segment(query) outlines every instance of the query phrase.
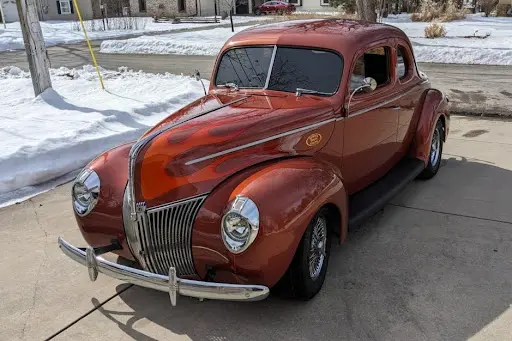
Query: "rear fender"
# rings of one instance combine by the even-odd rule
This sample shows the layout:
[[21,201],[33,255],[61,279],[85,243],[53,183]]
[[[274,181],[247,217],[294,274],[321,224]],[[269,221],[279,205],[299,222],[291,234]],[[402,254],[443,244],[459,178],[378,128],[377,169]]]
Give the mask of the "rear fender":
[[443,139],[446,141],[449,129],[450,118],[449,113],[449,102],[442,92],[436,89],[428,89],[423,96],[424,98],[423,102],[417,123],[415,135],[409,153],[410,156],[422,160],[427,167],[428,163],[428,158],[430,151],[430,143],[433,133],[435,125],[440,118],[443,121],[445,129]]

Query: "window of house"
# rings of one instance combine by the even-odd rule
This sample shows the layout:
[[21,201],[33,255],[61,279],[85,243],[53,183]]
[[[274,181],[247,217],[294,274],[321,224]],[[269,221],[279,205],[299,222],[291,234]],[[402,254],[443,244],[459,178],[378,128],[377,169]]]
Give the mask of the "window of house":
[[141,0],[137,1],[139,2],[139,12],[145,12],[146,10],[146,0]]
[[178,0],[178,11],[180,11],[181,12],[186,10],[185,0]]
[[301,6],[302,4],[302,0],[288,0],[288,3],[293,4],[297,6]]
[[320,0],[320,5],[323,6],[329,6],[329,0]]
[[364,78],[369,77],[376,79],[377,84],[377,88],[386,85],[390,79],[390,69],[389,65],[390,57],[390,50],[386,47],[377,47],[366,51],[363,55],[358,58],[352,72],[350,82],[350,91],[354,90],[362,85]]
[[401,79],[407,76],[409,69],[408,71],[409,65],[408,58],[406,49],[402,46],[398,46],[397,53],[397,66],[396,64],[397,76],[400,80]]
[[72,14],[71,5],[69,0],[59,0],[58,3],[59,14]]

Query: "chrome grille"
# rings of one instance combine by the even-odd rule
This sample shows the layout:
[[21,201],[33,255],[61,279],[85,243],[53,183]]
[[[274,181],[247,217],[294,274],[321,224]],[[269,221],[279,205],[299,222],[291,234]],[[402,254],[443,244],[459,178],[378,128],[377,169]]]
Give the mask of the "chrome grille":
[[134,255],[146,270],[163,275],[167,275],[171,266],[176,268],[178,276],[192,275],[196,274],[193,262],[191,245],[192,241],[192,231],[194,220],[206,196],[195,197],[156,207],[147,209],[139,207],[139,213],[136,221],[130,220],[129,191],[126,191],[123,210],[125,229],[128,243]]

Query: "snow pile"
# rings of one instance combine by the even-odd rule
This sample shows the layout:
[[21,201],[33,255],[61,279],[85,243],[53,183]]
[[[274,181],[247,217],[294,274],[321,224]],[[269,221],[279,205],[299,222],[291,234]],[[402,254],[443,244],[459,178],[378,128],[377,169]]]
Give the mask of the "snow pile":
[[430,23],[416,22],[411,22],[408,14],[387,17],[383,22],[396,26],[405,32],[411,40],[417,61],[422,62],[471,64],[512,65],[512,18],[496,17],[482,17],[481,14],[469,15],[463,20],[444,23],[447,33],[445,38],[428,39],[424,37],[424,29]]
[[[114,30],[106,31],[88,31],[89,38],[93,40],[106,39],[134,35],[190,29],[205,27],[212,27],[229,24],[229,18],[214,24],[208,23],[187,23],[173,24],[170,22],[165,22],[155,23],[151,17],[138,17],[133,19],[141,22],[136,23],[139,29]],[[59,44],[69,44],[83,42],[85,39],[83,32],[75,30],[77,23],[70,21],[41,21],[40,23],[46,46],[51,46]],[[3,30],[3,25],[0,25],[0,51],[24,49],[24,43],[19,22],[7,23],[7,28]],[[235,24],[242,24],[250,21],[261,20],[269,20],[264,17],[236,16],[232,18]],[[102,27],[101,20],[93,21],[85,21],[86,28],[91,26]]]
[[202,31],[196,31],[154,36],[145,36],[124,40],[106,40],[101,43],[100,52],[105,53],[147,54],[166,54],[189,55],[216,55],[227,40],[236,33],[242,31],[249,27],[236,27],[235,32],[231,32],[231,28],[218,28]]
[[16,200],[32,196],[69,179],[72,172],[80,168],[104,151],[122,143],[135,140],[149,128],[171,113],[203,95],[202,85],[191,77],[168,74],[151,74],[129,71],[121,67],[119,72],[102,70],[107,90],[101,90],[95,69],[91,66],[85,66],[81,69],[51,69],[53,87],[34,99],[30,74],[15,67],[0,68],[0,111],[2,115],[0,122],[0,138],[2,145],[0,152],[0,207]]
[[[430,39],[424,38],[424,30],[428,23],[416,22],[411,22],[410,15],[403,15],[391,16],[383,22],[396,26],[404,31],[411,39],[416,57],[418,62],[512,65],[512,18],[486,18],[479,15],[470,15],[464,20],[444,23],[448,33],[445,38]],[[159,54],[216,55],[223,45],[233,34],[229,28],[217,28],[210,30],[178,33],[153,36],[145,36],[124,40],[112,40],[102,42],[100,51],[104,53]]]

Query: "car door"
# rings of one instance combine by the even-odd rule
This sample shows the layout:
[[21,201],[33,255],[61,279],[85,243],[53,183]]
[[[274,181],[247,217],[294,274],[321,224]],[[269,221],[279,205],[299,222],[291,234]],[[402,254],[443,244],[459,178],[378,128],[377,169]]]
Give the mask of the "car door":
[[[372,44],[358,53],[351,65],[348,90],[345,101],[345,113],[344,140],[342,166],[342,173],[347,191],[351,194],[364,188],[384,175],[396,163],[399,147],[397,140],[398,121],[400,109],[394,86],[396,79],[394,69],[393,41],[386,40]],[[377,88],[371,92],[356,92],[349,103],[351,93],[360,85],[365,77],[373,77],[377,82]]]

